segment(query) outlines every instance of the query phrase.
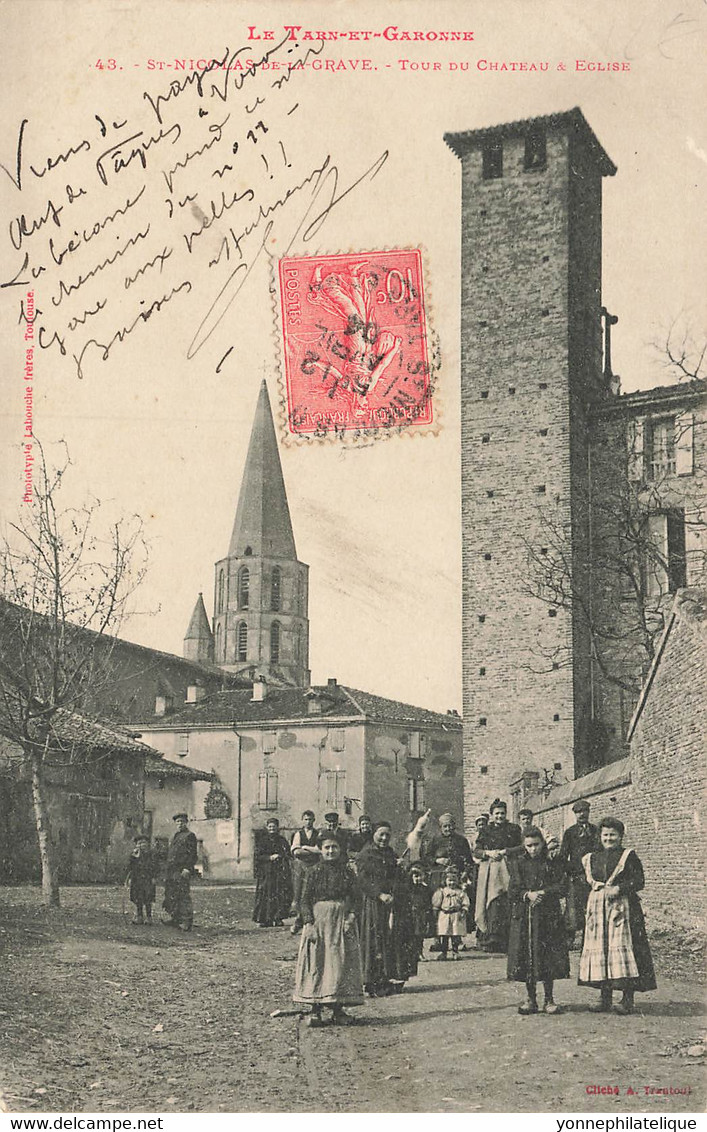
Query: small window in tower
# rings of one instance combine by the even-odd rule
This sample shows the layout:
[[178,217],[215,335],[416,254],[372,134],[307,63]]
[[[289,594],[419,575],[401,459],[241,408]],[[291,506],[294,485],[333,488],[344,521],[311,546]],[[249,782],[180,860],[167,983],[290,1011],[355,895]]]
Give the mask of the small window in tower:
[[548,555],[548,547],[541,547],[540,550],[540,554],[544,556]]
[[217,608],[219,612],[223,612],[224,606],[225,582],[224,571],[222,568],[219,572],[218,581],[218,585]]
[[548,429],[544,428],[539,430],[539,432],[540,436],[545,437],[548,435]]
[[486,765],[481,765],[480,768],[480,773],[485,776],[488,772],[488,766]]
[[279,611],[281,607],[281,570],[279,566],[274,566],[271,578],[271,611]]
[[479,623],[484,623],[486,618],[485,614],[480,614],[479,616],[478,614],[478,619]]
[[248,567],[244,566],[239,570],[238,579],[238,605],[239,609],[249,609],[249,596],[250,572]]
[[279,622],[275,621],[271,624],[270,631],[270,658],[272,663],[278,663],[280,659],[281,627]]
[[559,666],[559,662],[553,662],[552,665],[552,670],[555,671],[559,670],[560,664]]
[[491,553],[485,553],[483,558],[487,561],[491,561],[492,557]]
[[479,327],[483,329],[488,327],[488,322],[484,320],[483,320],[479,322]]
[[545,169],[546,165],[546,134],[544,129],[540,128],[536,128],[529,132],[525,137],[524,160],[524,169],[528,171]]
[[550,312],[548,307],[543,307],[541,311],[541,316],[544,317],[548,317]]
[[488,399],[489,393],[488,389],[483,391],[481,391],[480,396],[481,399]]
[[244,556],[252,556],[253,552],[252,547],[247,545],[244,552]]
[[485,717],[480,717],[478,722],[480,727],[485,727],[487,724],[487,718]]
[[487,265],[483,265],[481,269],[482,273],[487,275],[489,271],[489,267]]
[[489,434],[485,434],[481,436],[482,443],[489,443],[490,441],[490,436]]
[[539,385],[539,389],[541,390],[545,390],[549,387],[548,386],[547,382],[540,382]]
[[553,618],[557,617],[557,610],[554,608],[550,608],[548,611],[548,617]]
[[510,386],[509,385],[508,390],[509,395],[515,395],[516,391],[515,387]]
[[543,255],[542,258],[542,262],[544,263],[548,263],[550,259],[550,255]]
[[560,715],[557,713],[556,712],[553,716],[553,721],[558,722],[560,719]]
[[554,769],[557,770],[561,770],[562,768],[562,763],[560,762],[555,762],[554,765]]
[[482,162],[482,176],[484,180],[501,178],[503,174],[503,144],[501,138],[492,138],[487,141],[483,147]]
[[479,670],[479,675],[483,677],[484,676],[486,675],[486,668],[482,666]]
[[494,490],[487,490],[486,494],[488,498],[493,498],[495,493],[494,494]]
[[546,494],[546,486],[545,484],[541,484],[536,487],[536,492],[539,494]]
[[247,661],[248,630],[246,622],[242,621],[238,623],[237,634],[237,661],[242,662]]

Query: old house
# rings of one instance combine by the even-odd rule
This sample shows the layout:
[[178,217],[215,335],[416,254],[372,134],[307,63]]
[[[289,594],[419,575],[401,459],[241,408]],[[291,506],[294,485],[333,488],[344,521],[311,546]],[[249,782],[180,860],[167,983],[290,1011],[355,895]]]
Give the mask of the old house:
[[[128,731],[63,710],[55,717],[53,739],[44,762],[44,777],[49,819],[61,883],[122,881],[136,834],[152,832],[149,814],[145,825],[145,792],[163,782],[163,796],[172,813],[191,802],[192,782],[211,779],[197,768],[171,765]],[[22,752],[6,740],[0,750],[0,857],[4,882],[18,882],[39,879],[40,867],[29,774]]]
[[[224,691],[166,716],[154,717],[141,725],[141,735],[172,764],[181,760],[184,766],[209,767],[214,773],[215,789],[195,782],[194,808],[189,810],[193,829],[204,848],[205,874],[217,880],[251,876],[254,831],[262,828],[270,815],[278,818],[285,834],[299,827],[302,810],[312,808],[321,824],[324,812],[336,809],[344,827],[355,828],[361,812],[392,821],[395,842],[400,845],[415,818],[429,806],[436,814],[449,809],[461,824],[462,813],[461,720],[456,714],[439,714],[340,685],[333,678],[324,686],[285,689],[256,680],[251,688]],[[151,786],[146,795],[146,808],[155,808],[156,791]]]

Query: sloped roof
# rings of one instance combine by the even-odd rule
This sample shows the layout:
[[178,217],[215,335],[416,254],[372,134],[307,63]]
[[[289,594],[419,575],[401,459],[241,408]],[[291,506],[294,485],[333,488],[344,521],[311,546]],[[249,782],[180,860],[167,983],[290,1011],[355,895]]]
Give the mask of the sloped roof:
[[444,134],[444,141],[458,157],[472,149],[477,148],[491,138],[525,135],[538,127],[565,127],[579,137],[588,146],[596,160],[602,175],[612,175],[616,173],[616,167],[604,150],[579,108],[531,118],[502,123],[494,126],[471,130]]
[[155,753],[149,753],[145,759],[145,773],[150,776],[165,777],[195,781],[211,781],[213,774],[182,764],[178,764],[164,758]]
[[204,640],[212,641],[213,637],[206,611],[203,599],[203,595],[200,591],[185,636],[185,640]]
[[246,459],[228,557],[242,558],[249,546],[253,555],[296,559],[296,551],[278,446],[266,384],[264,379],[261,385]]
[[[340,685],[333,686],[325,685],[308,689],[269,689],[265,701],[253,701],[250,689],[232,689],[214,694],[166,717],[154,717],[149,723],[166,729],[208,726],[267,723],[298,720],[315,722],[323,718],[342,718],[362,721],[389,722],[413,725],[443,726],[451,730],[460,730],[461,718],[457,715],[451,715],[435,712]],[[315,714],[310,713],[309,704],[312,693],[322,696],[322,711]]]
[[103,721],[94,720],[62,708],[55,716],[53,728],[55,734],[62,745],[66,743],[76,744],[102,750],[113,750],[126,753],[149,754],[153,752],[153,748],[135,738],[130,732]]

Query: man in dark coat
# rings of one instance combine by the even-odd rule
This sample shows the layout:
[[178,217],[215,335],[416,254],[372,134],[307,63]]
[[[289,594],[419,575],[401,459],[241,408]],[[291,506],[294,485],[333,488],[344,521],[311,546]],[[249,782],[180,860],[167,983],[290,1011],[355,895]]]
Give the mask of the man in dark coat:
[[163,906],[169,918],[168,922],[184,931],[191,931],[193,922],[193,905],[191,895],[191,880],[195,870],[198,849],[196,836],[188,828],[188,815],[184,813],[176,813],[172,820],[177,823],[177,829],[169,849],[166,867],[165,888]]
[[590,887],[587,882],[582,862],[587,853],[600,849],[600,840],[598,828],[589,822],[590,804],[584,800],[579,800],[572,807],[577,819],[575,824],[567,828],[563,836],[558,858],[568,876],[567,921],[567,932],[572,942],[577,931],[584,933],[586,908]]

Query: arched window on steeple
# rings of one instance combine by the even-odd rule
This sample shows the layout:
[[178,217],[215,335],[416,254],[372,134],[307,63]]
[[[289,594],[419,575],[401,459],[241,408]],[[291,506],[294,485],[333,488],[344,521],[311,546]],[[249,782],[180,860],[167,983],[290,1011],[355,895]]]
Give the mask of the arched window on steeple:
[[238,577],[238,609],[249,609],[249,594],[250,572],[248,567],[244,566],[239,570]]
[[270,607],[272,611],[279,611],[281,608],[281,583],[282,579],[281,568],[278,566],[274,566],[272,571],[271,582],[271,600]]
[[225,589],[224,584],[224,570],[220,569],[218,577],[217,611],[221,613],[224,609],[224,593]]
[[275,621],[271,624],[270,633],[270,657],[271,663],[278,663],[280,659],[281,627],[279,622]]
[[237,634],[237,659],[239,662],[247,660],[247,640],[248,630],[246,622],[242,621],[238,623]]
[[222,628],[221,624],[216,625],[215,648],[215,654],[217,662],[220,662],[224,660],[222,653]]

